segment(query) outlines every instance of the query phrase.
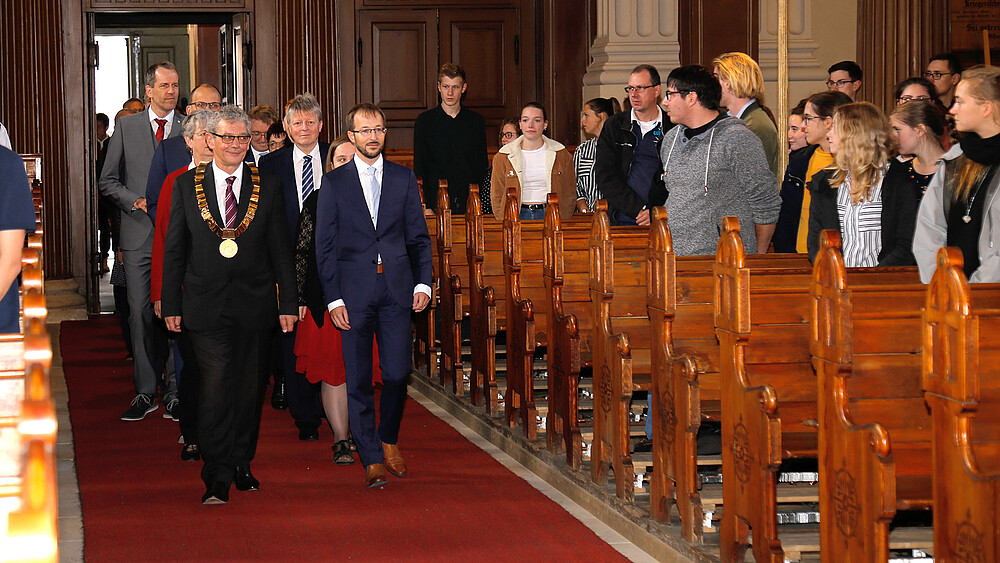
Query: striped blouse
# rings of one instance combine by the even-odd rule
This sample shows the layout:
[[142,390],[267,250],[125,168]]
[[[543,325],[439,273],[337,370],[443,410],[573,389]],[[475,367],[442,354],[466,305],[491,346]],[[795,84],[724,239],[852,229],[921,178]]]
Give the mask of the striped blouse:
[[573,156],[577,181],[577,191],[578,199],[584,199],[589,210],[593,212],[596,201],[603,197],[597,187],[594,172],[594,166],[597,144],[597,137],[586,140],[580,144],[575,151]]
[[881,250],[881,225],[883,172],[879,178],[878,182],[870,191],[869,197],[856,204],[851,204],[849,176],[838,188],[837,204],[841,227],[844,260],[846,267],[873,267],[878,265],[878,257]]

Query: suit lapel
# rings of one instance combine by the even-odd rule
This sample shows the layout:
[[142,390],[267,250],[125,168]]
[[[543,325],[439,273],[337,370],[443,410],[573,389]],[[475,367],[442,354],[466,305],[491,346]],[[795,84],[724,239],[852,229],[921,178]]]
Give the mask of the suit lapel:
[[377,218],[377,222],[376,231],[378,231],[378,225],[382,225],[383,223],[381,219],[383,215],[383,209],[382,202],[387,201],[387,191],[391,190],[392,182],[392,168],[386,164],[388,163],[383,156],[383,169],[382,182],[380,186],[379,212]]
[[364,221],[373,232],[375,231],[375,226],[372,221],[364,191],[361,181],[359,171],[356,162],[352,160],[347,166],[351,166],[352,172],[350,175],[351,180],[346,187],[355,193],[346,195],[351,195],[358,200],[366,220]]
[[236,225],[240,223],[247,212],[253,189],[253,185],[252,181],[251,172],[248,166],[244,164],[242,175],[242,184],[240,192],[240,196],[237,203],[237,210]]
[[219,226],[224,228],[225,221],[220,212],[218,201],[218,197],[215,185],[214,172],[214,168],[211,163],[207,163],[204,178],[204,190],[208,206],[213,218]]

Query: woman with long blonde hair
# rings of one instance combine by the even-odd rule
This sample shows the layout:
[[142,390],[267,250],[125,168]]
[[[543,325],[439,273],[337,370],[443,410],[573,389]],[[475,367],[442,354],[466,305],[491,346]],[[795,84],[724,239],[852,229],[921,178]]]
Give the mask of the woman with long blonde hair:
[[1000,68],[992,66],[977,66],[963,72],[950,113],[955,117],[955,129],[962,133],[961,141],[942,156],[944,166],[939,167],[931,181],[920,205],[913,245],[922,280],[927,284],[935,271],[937,250],[945,245],[958,247],[963,253],[965,273],[970,282],[1000,282],[1000,241],[996,233],[1000,230],[1000,206],[995,205],[1000,178],[996,171],[1000,166]]
[[885,189],[884,182],[891,158],[895,155],[895,141],[891,135],[889,121],[878,108],[867,102],[845,104],[837,108],[828,137],[835,163],[814,175],[808,186],[811,193],[808,244],[810,259],[818,251],[820,231],[834,228],[841,233],[842,249],[846,267],[861,267],[912,264],[913,258],[910,249],[918,200],[911,190]]

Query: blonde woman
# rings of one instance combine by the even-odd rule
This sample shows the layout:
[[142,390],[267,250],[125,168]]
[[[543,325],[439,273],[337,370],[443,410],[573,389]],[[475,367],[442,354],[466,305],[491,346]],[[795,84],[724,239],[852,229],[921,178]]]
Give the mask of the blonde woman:
[[943,164],[932,178],[920,205],[913,246],[922,281],[928,283],[935,269],[936,253],[943,246],[957,246],[963,253],[965,272],[971,282],[1000,282],[1000,205],[996,204],[1000,176],[997,172],[1000,162],[1000,67],[978,66],[964,71],[955,92],[955,99],[950,110],[955,119],[955,129],[964,133],[959,143],[942,156]]
[[543,106],[536,102],[530,102],[522,109],[519,122],[521,136],[501,148],[493,159],[491,182],[491,198],[494,216],[499,220],[503,220],[506,195],[508,188],[515,188],[518,196],[519,216],[522,220],[544,220],[544,210],[548,193],[556,193],[559,197],[560,214],[565,220],[571,216],[576,207],[576,184],[572,157],[562,144],[543,135],[548,123]]
[[811,193],[808,239],[808,249],[811,260],[818,250],[820,231],[835,228],[841,234],[844,259],[846,267],[866,267],[904,264],[913,262],[910,250],[918,199],[913,191],[885,189],[884,180],[891,159],[895,153],[895,143],[891,135],[889,121],[877,107],[867,102],[845,104],[836,109],[828,140],[835,163],[815,174],[807,187]]
[[764,109],[764,86],[762,73],[756,61],[746,54],[739,52],[724,53],[713,60],[714,74],[718,79],[721,87],[722,95],[720,105],[727,108],[729,115],[740,118],[762,142],[769,167],[773,174],[778,178],[779,153],[779,139],[775,123]]

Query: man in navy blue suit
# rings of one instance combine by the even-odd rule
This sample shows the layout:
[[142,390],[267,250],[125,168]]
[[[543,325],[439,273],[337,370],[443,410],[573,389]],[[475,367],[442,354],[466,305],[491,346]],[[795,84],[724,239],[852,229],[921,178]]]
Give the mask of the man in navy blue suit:
[[[362,103],[351,109],[345,122],[350,125],[348,136],[357,149],[354,160],[324,175],[317,205],[316,254],[323,289],[333,323],[341,330],[347,381],[350,427],[366,472],[366,487],[386,485],[385,470],[401,478],[408,472],[397,445],[412,348],[410,311],[420,312],[428,305],[431,293],[431,248],[414,171],[385,160],[382,155],[386,137],[385,115],[377,105]],[[372,379],[372,335],[378,342],[383,383],[379,404],[380,418],[376,426]]]
[[[191,155],[183,136],[177,135],[159,144],[154,152],[146,185],[146,197],[148,213],[155,226],[156,211],[158,204],[159,193],[166,178],[169,174],[191,163]],[[217,112],[221,107],[221,93],[215,86],[206,83],[198,86],[191,92],[190,103],[186,106],[185,113],[189,115],[194,111],[201,109],[209,109]]]
[[[321,108],[317,100],[311,93],[297,95],[287,108],[283,125],[294,145],[260,157],[260,169],[279,177],[284,191],[286,220],[291,240],[295,240],[297,226],[303,203],[308,195],[318,187],[329,147],[328,143],[318,141],[323,127],[323,117]],[[299,439],[309,441],[318,440],[320,424],[324,415],[321,399],[319,383],[313,384],[295,370],[296,361],[294,353],[295,331],[287,333],[275,333],[276,342],[271,349],[277,354],[280,348],[280,368],[284,376],[275,375],[275,385],[272,397],[272,406],[278,408],[274,401],[275,395],[284,394],[299,434]]]

